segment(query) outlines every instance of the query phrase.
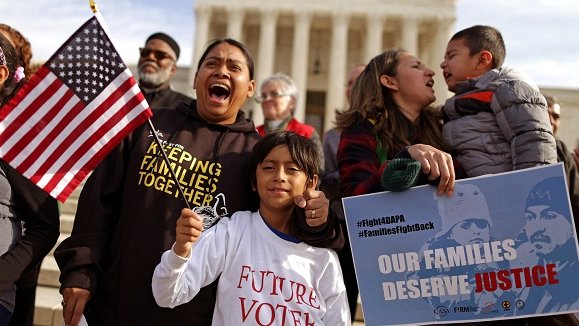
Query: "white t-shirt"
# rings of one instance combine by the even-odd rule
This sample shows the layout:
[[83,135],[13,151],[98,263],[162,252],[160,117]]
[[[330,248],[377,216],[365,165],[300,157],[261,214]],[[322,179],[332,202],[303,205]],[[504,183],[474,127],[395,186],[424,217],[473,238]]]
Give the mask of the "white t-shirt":
[[152,281],[153,294],[157,303],[162,307],[174,307],[189,301],[199,292],[200,288],[210,284],[220,276],[217,293],[217,300],[213,318],[213,325],[350,325],[350,315],[343,278],[337,255],[332,250],[314,247],[304,243],[295,243],[282,239],[267,226],[259,212],[236,212],[231,218],[223,218],[213,227],[203,232],[199,241],[194,244],[190,258],[186,259],[177,255],[171,250],[164,252],[160,263],[155,270]]

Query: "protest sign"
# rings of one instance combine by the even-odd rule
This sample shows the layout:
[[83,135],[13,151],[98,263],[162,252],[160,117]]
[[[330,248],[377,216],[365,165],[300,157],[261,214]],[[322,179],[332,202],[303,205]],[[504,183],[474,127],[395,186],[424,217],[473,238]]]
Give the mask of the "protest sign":
[[579,274],[577,240],[562,163],[547,166],[457,181],[454,196],[437,196],[433,186],[421,186],[402,192],[386,192],[343,198],[344,207],[360,292],[366,325],[411,325],[518,318],[525,316],[555,314],[579,310]]

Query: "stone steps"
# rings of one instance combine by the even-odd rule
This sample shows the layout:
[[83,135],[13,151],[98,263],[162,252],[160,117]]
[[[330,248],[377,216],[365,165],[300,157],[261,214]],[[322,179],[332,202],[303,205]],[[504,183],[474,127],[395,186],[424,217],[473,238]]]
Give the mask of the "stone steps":
[[34,326],[60,326],[64,325],[62,314],[62,308],[61,303],[62,297],[59,291],[60,284],[59,279],[60,272],[57,264],[53,256],[54,250],[61,242],[68,238],[72,230],[74,221],[74,214],[76,211],[76,206],[81,187],[77,188],[65,203],[59,205],[60,211],[60,235],[55,246],[44,259],[41,265],[36,292],[36,296],[34,316]]
[[36,292],[36,302],[34,316],[34,326],[60,326],[64,325],[62,314],[61,297],[58,287],[49,287],[38,285]]

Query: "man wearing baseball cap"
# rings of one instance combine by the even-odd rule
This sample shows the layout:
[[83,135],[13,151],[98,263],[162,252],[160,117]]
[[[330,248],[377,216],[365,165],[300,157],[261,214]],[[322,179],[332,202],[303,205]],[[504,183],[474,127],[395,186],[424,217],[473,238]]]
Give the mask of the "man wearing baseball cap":
[[179,57],[180,51],[179,45],[173,38],[166,34],[161,32],[157,32],[148,37],[144,47],[140,49],[140,58],[138,64],[139,85],[151,108],[172,108],[177,106],[181,102],[189,103],[193,99],[183,94],[175,91],[171,87],[171,81],[176,72],[177,68],[176,63]]

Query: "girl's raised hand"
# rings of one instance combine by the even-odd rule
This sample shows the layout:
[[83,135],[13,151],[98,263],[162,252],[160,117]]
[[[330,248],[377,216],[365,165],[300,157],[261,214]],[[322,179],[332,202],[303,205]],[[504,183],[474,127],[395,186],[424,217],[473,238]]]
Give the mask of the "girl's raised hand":
[[178,255],[182,257],[188,257],[191,250],[192,244],[198,240],[203,230],[203,218],[189,208],[184,208],[181,212],[180,216],[176,223],[176,241],[173,247],[173,251]]

